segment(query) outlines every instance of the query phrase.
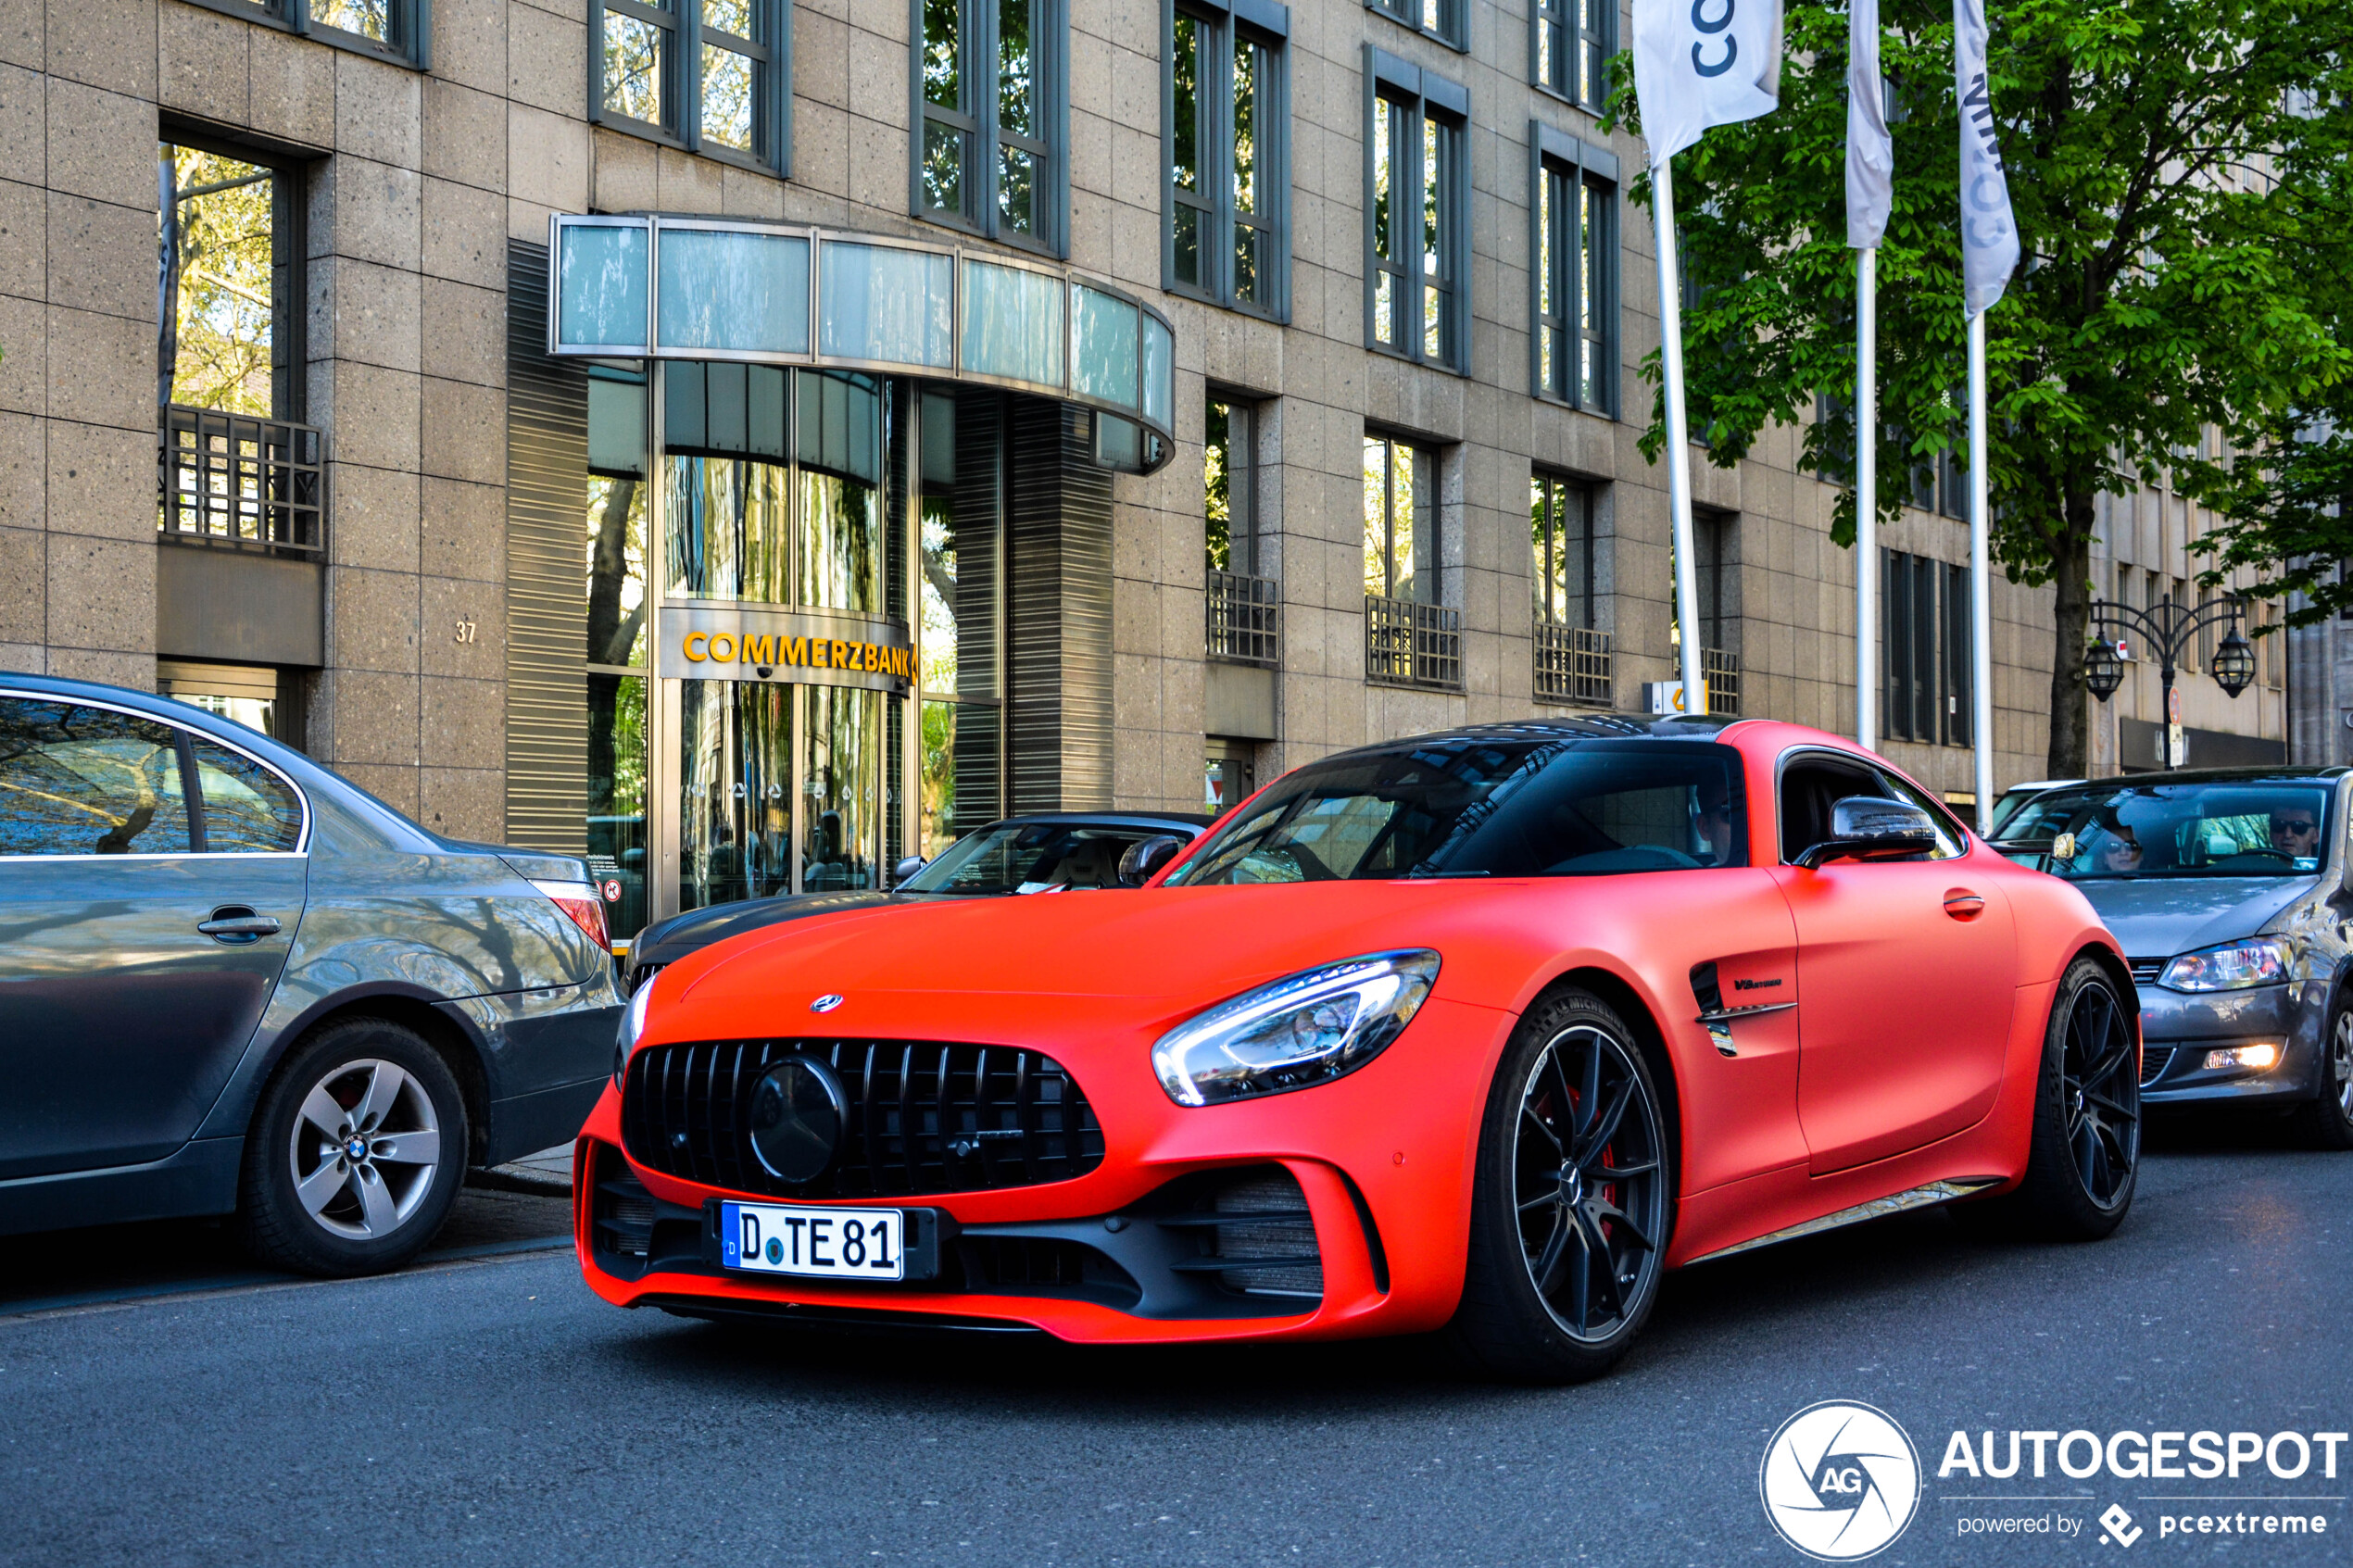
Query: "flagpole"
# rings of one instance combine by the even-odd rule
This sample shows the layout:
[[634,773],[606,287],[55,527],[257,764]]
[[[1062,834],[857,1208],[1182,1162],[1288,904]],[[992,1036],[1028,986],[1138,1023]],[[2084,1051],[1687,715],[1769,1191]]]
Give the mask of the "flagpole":
[[1856,584],[1856,738],[1862,748],[1877,749],[1876,595],[1878,570],[1876,552],[1876,246],[1857,250],[1857,351],[1855,414]]
[[1654,170],[1662,370],[1672,539],[1675,616],[1680,630],[1680,676],[1686,713],[1692,713],[1702,689],[1699,619],[1694,564],[1690,460],[1685,409],[1679,277],[1672,200],[1671,157],[1660,159]]
[[1990,596],[1988,414],[1985,313],[1982,311],[1969,319],[1968,330],[1968,370],[1969,410],[1969,539],[1971,584],[1971,734],[1973,748],[1976,825],[1981,836],[1990,835],[1993,801],[1993,703],[1990,636]]

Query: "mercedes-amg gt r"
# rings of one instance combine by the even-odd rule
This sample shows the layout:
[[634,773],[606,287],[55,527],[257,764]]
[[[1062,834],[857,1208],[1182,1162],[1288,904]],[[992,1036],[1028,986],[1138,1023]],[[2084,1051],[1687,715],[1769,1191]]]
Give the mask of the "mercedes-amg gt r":
[[720,942],[664,970],[631,999],[613,1078],[578,1142],[577,1253],[589,1284],[609,1301],[698,1316],[1033,1329],[1086,1343],[1306,1338],[1443,1330],[1468,1362],[1502,1376],[1567,1380],[1607,1368],[1642,1328],[1667,1269],[1927,1203],[1961,1202],[1983,1222],[2062,1238],[2105,1236],[2131,1204],[2139,1148],[2138,1041],[2131,972],[2079,892],[2002,858],[1885,762],[1830,735],[1778,722],[1599,718],[1465,729],[1350,751],[1296,769],[1242,804],[1139,893],[1116,899],[1015,899],[849,911]]

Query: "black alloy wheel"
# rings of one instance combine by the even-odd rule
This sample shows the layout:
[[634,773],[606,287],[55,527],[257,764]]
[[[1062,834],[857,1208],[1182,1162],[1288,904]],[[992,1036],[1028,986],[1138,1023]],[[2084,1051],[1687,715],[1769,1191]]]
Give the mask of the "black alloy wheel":
[[1457,1349],[1484,1371],[1517,1377],[1563,1382],[1594,1376],[1615,1362],[1645,1321],[1657,1294],[1672,1213],[1673,1163],[1653,1072],[1629,1030],[1608,1005],[1582,991],[1563,991],[1532,1007],[1506,1052],[1488,1110],[1474,1199],[1470,1257],[1464,1300],[1450,1332]]
[[2105,1210],[2127,1197],[2136,1171],[2141,1123],[2137,1056],[2133,1036],[2110,982],[2103,975],[2082,985],[2072,996],[2059,1066],[2059,1090],[2070,1158],[2088,1198]]
[[2136,1186],[2142,1121],[2136,1036],[2119,983],[2098,960],[2087,955],[2073,960],[2057,986],[2047,1022],[2026,1166],[2018,1187],[1999,1198],[1961,1204],[1953,1212],[1971,1229],[2061,1240],[2095,1240],[2111,1234],[2128,1210]]

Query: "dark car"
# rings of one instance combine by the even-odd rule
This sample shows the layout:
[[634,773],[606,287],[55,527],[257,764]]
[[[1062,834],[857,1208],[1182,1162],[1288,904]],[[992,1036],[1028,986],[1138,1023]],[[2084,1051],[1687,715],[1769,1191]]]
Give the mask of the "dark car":
[[352,1274],[396,1266],[424,1246],[451,1209],[468,1165],[492,1164],[572,1139],[607,1079],[620,1006],[600,906],[580,859],[453,841],[432,833],[283,744],[188,705],[106,685],[0,673],[0,1235],[167,1216],[236,1213],[246,1240],[265,1261],[309,1273]]
[[2347,852],[2348,770],[2341,768],[2209,770],[2139,775],[2051,790],[2031,800],[1996,833],[1995,847],[2076,884],[2129,955],[2140,994],[2144,1035],[2143,1097],[2149,1103],[2208,1101],[2288,1107],[2319,1143],[2353,1149],[2353,1010],[2346,923],[2353,913]]
[[[999,821],[958,839],[928,862],[902,862],[896,891],[832,891],[735,901],[681,913],[648,925],[628,947],[622,983],[625,995],[658,969],[726,937],[791,921],[874,905],[1123,887],[1146,879],[1214,820],[1201,814],[1140,811],[1036,813]],[[1123,880],[1122,859],[1157,839],[1172,841],[1164,848],[1154,845]]]

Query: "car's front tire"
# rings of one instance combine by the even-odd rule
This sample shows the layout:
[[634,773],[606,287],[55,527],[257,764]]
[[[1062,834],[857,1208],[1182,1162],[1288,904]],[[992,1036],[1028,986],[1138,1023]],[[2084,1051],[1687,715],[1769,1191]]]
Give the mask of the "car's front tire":
[[1477,1165],[1464,1296],[1446,1335],[1458,1358],[1487,1374],[1529,1381],[1573,1382],[1598,1376],[1617,1362],[1642,1329],[1655,1301],[1673,1217],[1675,1162],[1663,1102],[1643,1050],[1627,1022],[1606,1002],[1586,991],[1564,988],[1542,997],[1523,1018],[1504,1055],[1485,1113]]
[[329,1024],[297,1046],[280,1067],[249,1129],[241,1183],[239,1220],[247,1248],[263,1261],[287,1270],[322,1275],[357,1275],[393,1270],[413,1258],[438,1231],[459,1195],[470,1144],[465,1105],[458,1084],[442,1058],[417,1033],[389,1020],[354,1019]]
[[2331,1012],[2322,1052],[2320,1093],[2314,1100],[2299,1108],[2295,1118],[2306,1140],[2319,1148],[2340,1151],[2353,1148],[2353,1001],[2340,997]]
[[1964,1205],[1955,1212],[1976,1227],[2053,1240],[2096,1240],[2110,1234],[2128,1212],[2136,1185],[2142,1115],[2131,1007],[2117,981],[2095,959],[2077,958],[2061,977],[2048,1017],[2036,1090],[2029,1158],[2020,1185],[2000,1198]]

